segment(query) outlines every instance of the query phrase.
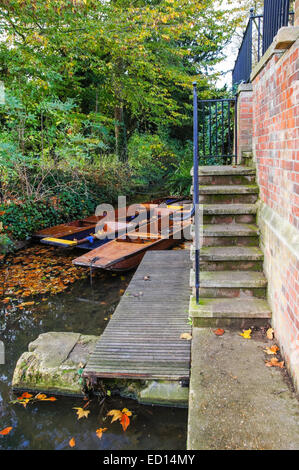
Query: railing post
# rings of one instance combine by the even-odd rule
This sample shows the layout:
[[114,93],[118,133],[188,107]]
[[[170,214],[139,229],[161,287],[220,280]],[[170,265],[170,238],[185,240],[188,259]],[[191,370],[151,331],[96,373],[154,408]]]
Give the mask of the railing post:
[[199,204],[198,171],[198,108],[197,87],[197,83],[193,81],[193,203],[195,210],[194,222],[195,232],[195,279],[196,301],[197,305],[199,302],[199,271],[200,267],[199,262],[199,216]]

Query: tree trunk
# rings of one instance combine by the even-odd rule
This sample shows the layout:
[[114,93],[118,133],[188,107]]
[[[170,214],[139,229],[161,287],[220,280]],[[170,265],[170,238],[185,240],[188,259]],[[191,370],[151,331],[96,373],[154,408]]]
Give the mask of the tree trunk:
[[123,103],[120,101],[115,107],[114,114],[115,112],[115,133],[116,149],[116,153],[120,161],[126,162],[128,160],[127,145],[126,127],[124,119],[124,114]]

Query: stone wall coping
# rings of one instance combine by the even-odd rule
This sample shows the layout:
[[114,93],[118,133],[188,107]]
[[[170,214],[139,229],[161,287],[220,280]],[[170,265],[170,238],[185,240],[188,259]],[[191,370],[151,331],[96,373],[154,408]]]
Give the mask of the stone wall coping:
[[238,95],[242,92],[252,92],[253,90],[253,88],[252,83],[241,83],[238,87],[237,91],[237,95]]
[[294,44],[299,37],[299,26],[291,26],[289,27],[284,27],[280,28],[277,34],[274,38],[272,43],[260,60],[253,69],[250,77],[251,83],[266,65],[271,58],[276,54],[281,55]]

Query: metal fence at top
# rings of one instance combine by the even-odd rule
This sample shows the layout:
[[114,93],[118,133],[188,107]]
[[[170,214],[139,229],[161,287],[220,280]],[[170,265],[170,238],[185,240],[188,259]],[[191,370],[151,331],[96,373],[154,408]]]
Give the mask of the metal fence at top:
[[250,11],[250,16],[244,33],[243,38],[234,67],[232,74],[233,78],[233,84],[245,83],[249,82],[253,66],[258,62],[271,44],[275,36],[280,28],[293,23],[294,13],[289,11],[290,5],[290,0],[264,0],[264,10],[263,15],[255,15],[252,7]]

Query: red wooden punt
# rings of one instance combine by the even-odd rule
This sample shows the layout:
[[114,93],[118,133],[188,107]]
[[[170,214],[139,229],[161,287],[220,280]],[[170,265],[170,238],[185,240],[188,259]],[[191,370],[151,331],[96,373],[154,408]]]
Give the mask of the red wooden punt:
[[[91,244],[87,238],[94,235],[97,224],[106,216],[104,215],[99,216],[93,215],[84,219],[72,221],[68,223],[62,224],[36,232],[33,236],[40,239],[42,243],[62,247],[72,247],[76,246],[85,249],[90,250],[103,244],[103,240]],[[115,221],[108,221],[108,223],[104,225],[103,229],[106,233],[107,239],[111,239],[124,233],[130,229],[130,222],[118,222],[118,212],[117,208],[113,214],[113,219],[115,216]],[[139,204],[142,210],[146,209],[147,213],[156,206],[167,201],[175,203],[183,199],[179,197],[168,196]],[[146,214],[144,221],[139,224],[146,224],[148,220]],[[136,211],[138,211],[138,204],[136,204]],[[106,214],[108,215],[107,219],[109,220],[109,212]]]
[[[141,261],[146,252],[152,250],[166,250],[180,243],[184,238],[184,234],[191,224],[191,218],[185,220],[174,220],[170,225],[169,230],[161,228],[156,231],[152,231],[153,225],[153,220],[138,231],[133,231],[119,237],[73,260],[73,264],[80,266],[103,269],[117,272],[126,271],[135,268]],[[156,218],[156,222],[159,226],[163,225],[161,221],[165,219],[167,210],[166,208],[163,217]],[[176,214],[181,212],[177,210]],[[168,210],[168,213],[173,211]]]

